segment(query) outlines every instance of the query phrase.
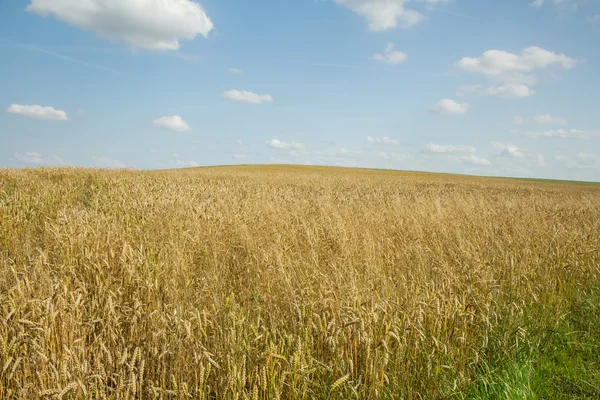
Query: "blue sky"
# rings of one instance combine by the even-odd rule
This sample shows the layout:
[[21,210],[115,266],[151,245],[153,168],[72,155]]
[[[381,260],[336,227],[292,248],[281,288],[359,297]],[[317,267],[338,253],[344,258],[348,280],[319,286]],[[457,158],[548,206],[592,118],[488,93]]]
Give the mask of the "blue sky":
[[225,164],[286,163],[387,168],[505,176],[520,176],[600,181],[600,0],[581,0],[296,0],[292,1],[146,0],[0,0],[0,167],[30,167],[38,165],[152,169]]

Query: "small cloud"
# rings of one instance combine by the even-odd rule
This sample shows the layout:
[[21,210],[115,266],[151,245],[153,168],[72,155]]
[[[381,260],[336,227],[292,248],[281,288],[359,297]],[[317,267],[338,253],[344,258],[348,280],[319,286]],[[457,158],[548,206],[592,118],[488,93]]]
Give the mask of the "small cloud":
[[243,145],[243,141],[239,139],[234,142],[238,145]]
[[468,153],[476,153],[476,148],[472,146],[458,145],[442,145],[430,143],[426,146],[425,151],[429,153],[436,154],[447,154]]
[[230,90],[222,93],[222,97],[230,100],[238,102],[251,104],[272,103],[273,99],[271,95],[267,94],[262,95],[247,91]]
[[27,152],[23,153],[14,153],[13,156],[16,159],[24,163],[37,164],[42,164],[43,160],[41,154],[36,152]]
[[430,113],[440,114],[444,114],[463,115],[471,108],[470,104],[465,103],[461,104],[453,100],[449,99],[443,99],[434,104],[433,108],[430,111]]
[[420,12],[413,10],[406,9],[404,5],[404,0],[333,0],[335,3],[348,8],[366,20],[371,31],[382,31],[400,26],[405,28],[409,28],[416,25],[426,19]]
[[399,140],[387,137],[375,137],[367,136],[367,141],[372,144],[379,144],[396,145],[401,144]]
[[127,166],[121,161],[104,157],[99,157],[93,156],[92,159],[95,167],[103,168],[118,169],[124,168]]
[[469,93],[476,93],[480,91],[483,87],[482,85],[478,84],[473,84],[469,85],[463,85],[459,87],[459,91],[455,94],[459,96]]
[[492,164],[490,161],[484,158],[478,157],[473,154],[470,155],[461,157],[459,159],[462,163],[479,166],[491,166]]
[[487,93],[488,95],[500,97],[518,97],[522,98],[531,96],[535,95],[535,91],[530,88],[526,85],[522,84],[505,84],[507,85],[495,86],[488,88]]
[[55,154],[54,153],[51,157],[53,161],[60,165],[66,165],[66,163],[62,158]]
[[267,146],[273,148],[273,149],[286,150],[303,150],[305,147],[303,143],[299,142],[295,142],[289,143],[283,142],[277,139],[273,139],[267,142]]
[[149,149],[148,152],[151,153],[155,153],[158,151],[155,149]]
[[566,118],[562,117],[553,116],[549,114],[540,114],[535,117],[535,121],[539,124],[546,124],[561,125],[565,125],[568,123],[567,122]]
[[587,132],[582,130],[574,129],[551,129],[553,130],[541,131],[521,131],[515,130],[511,131],[514,135],[525,137],[532,139],[551,138],[574,139],[589,139],[597,137],[600,137],[600,132]]
[[598,164],[600,161],[600,157],[594,154],[580,153],[576,154],[576,158],[581,164],[586,165],[591,165]]
[[511,143],[505,144],[497,141],[492,143],[495,152],[494,155],[498,156],[502,156],[512,158],[516,158],[521,159],[525,157],[524,151],[520,149],[516,146]]
[[588,21],[593,22],[599,22],[600,20],[600,14],[596,14],[594,15],[593,15],[589,17],[588,16]]
[[232,74],[238,74],[236,75],[243,74],[244,71],[242,69],[236,68],[230,68],[229,67],[228,72]]
[[559,66],[566,70],[571,69],[582,61],[567,56],[563,54],[559,54],[536,46],[532,46],[524,49],[520,55],[501,50],[492,49],[487,51],[480,57],[464,57],[455,64],[456,67],[465,71],[492,77],[498,77],[504,74],[511,73],[524,73],[553,66]]
[[190,127],[181,117],[177,115],[172,116],[159,118],[153,121],[153,125],[162,129],[168,130],[176,132],[186,132],[190,131]]
[[600,163],[600,157],[594,154],[583,153],[579,153],[575,156],[575,160],[570,157],[562,155],[555,155],[554,158],[557,161],[561,163],[566,167],[572,169],[578,169],[589,168],[594,166]]
[[393,65],[397,65],[402,63],[407,60],[407,54],[399,51],[394,50],[395,45],[389,42],[383,54],[379,53],[376,53],[371,56],[371,59],[375,61],[382,62]]
[[521,125],[525,123],[526,122],[524,118],[519,116],[516,116],[512,121],[513,124],[516,125]]
[[58,110],[53,107],[49,106],[31,105],[25,105],[13,104],[7,108],[6,112],[24,116],[29,118],[45,120],[59,120],[64,121],[68,120],[66,112],[62,110]]
[[190,160],[189,162],[188,160],[188,165],[191,167],[198,167],[198,163],[196,161],[192,160]]
[[246,155],[242,154],[235,154],[232,156],[236,159],[246,159],[247,157]]
[[541,8],[544,4],[544,0],[534,0],[530,5],[535,8]]
[[77,116],[81,116],[85,114],[86,112],[86,110],[82,108],[78,108],[80,109],[77,109],[75,113]]

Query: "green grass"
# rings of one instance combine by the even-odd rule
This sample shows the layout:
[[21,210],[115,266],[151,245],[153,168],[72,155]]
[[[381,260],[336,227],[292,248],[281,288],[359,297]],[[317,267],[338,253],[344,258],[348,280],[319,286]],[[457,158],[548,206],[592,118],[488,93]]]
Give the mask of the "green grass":
[[593,287],[573,294],[570,304],[566,305],[564,314],[559,316],[538,307],[530,307],[527,311],[526,324],[518,328],[523,334],[523,345],[517,348],[513,348],[508,358],[502,362],[502,352],[497,350],[491,354],[490,358],[469,387],[452,396],[458,399],[504,399],[508,400],[529,399],[600,399],[600,287]]

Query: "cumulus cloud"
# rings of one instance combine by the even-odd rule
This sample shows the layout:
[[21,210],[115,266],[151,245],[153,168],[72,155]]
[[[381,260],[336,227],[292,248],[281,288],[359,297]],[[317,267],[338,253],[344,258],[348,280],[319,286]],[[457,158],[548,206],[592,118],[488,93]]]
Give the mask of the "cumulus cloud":
[[487,94],[492,96],[503,97],[528,97],[534,95],[535,91],[523,84],[508,84],[504,85],[491,87],[487,90]]
[[124,168],[127,166],[121,161],[104,157],[100,157],[94,156],[92,158],[93,164],[95,167],[117,169]]
[[530,72],[556,65],[565,69],[570,69],[576,66],[579,61],[562,54],[555,53],[536,46],[532,46],[523,50],[520,55],[500,50],[489,50],[483,53],[482,57],[464,57],[454,65],[463,70],[469,72],[493,77],[512,72]]
[[430,143],[426,146],[425,151],[429,153],[438,154],[448,154],[469,153],[476,153],[476,148],[472,146],[460,145],[442,145]]
[[179,115],[170,116],[159,118],[153,121],[153,125],[162,129],[168,130],[176,132],[189,132],[191,128]]
[[366,20],[371,31],[382,31],[400,26],[405,28],[409,28],[421,22],[424,18],[422,14],[417,11],[405,9],[405,0],[334,0],[334,2],[351,10]]
[[532,139],[551,138],[574,139],[589,139],[597,137],[600,137],[600,132],[591,131],[587,132],[582,130],[576,129],[551,129],[553,130],[541,131],[523,131],[513,130],[512,133],[519,136],[526,137]]
[[51,106],[29,105],[13,104],[7,108],[6,111],[7,112],[24,116],[29,118],[45,120],[60,120],[64,121],[68,120],[66,112],[62,110],[58,110]]
[[238,68],[229,68],[228,71],[232,74],[242,74],[243,72],[243,70]]
[[399,140],[387,137],[374,137],[368,136],[367,139],[368,142],[374,144],[384,144],[393,145],[397,145],[401,142]]
[[376,61],[385,63],[395,65],[403,63],[408,58],[407,54],[399,51],[394,50],[395,45],[389,42],[383,54],[379,53],[376,53],[371,56],[371,59]]
[[496,141],[491,143],[494,149],[494,154],[498,156],[502,156],[512,158],[523,159],[525,156],[525,152],[521,149],[511,143],[505,144],[500,142]]
[[460,157],[459,160],[463,163],[478,166],[491,166],[492,164],[490,161],[484,158],[478,157],[476,155],[472,154],[471,155]]
[[540,114],[535,117],[535,119],[536,123],[541,124],[565,125],[567,122],[566,118],[557,116],[553,116],[549,114]]
[[222,97],[231,100],[238,102],[253,104],[269,103],[273,102],[272,96],[268,94],[261,95],[248,91],[230,90],[222,93]]
[[303,150],[305,147],[303,143],[299,142],[293,142],[289,143],[281,141],[277,139],[273,139],[267,142],[267,146],[273,148],[273,149],[284,150]]
[[430,111],[431,113],[442,114],[448,114],[461,115],[466,113],[470,108],[470,104],[464,103],[462,104],[450,99],[443,99],[434,104],[434,105]]
[[213,23],[198,3],[190,0],[74,0],[32,0],[26,10],[44,16],[53,15],[58,19],[78,28],[95,32],[100,37],[123,42],[133,47],[162,51],[179,49],[180,45],[179,41],[183,39],[194,39],[198,34],[206,38],[213,27]]

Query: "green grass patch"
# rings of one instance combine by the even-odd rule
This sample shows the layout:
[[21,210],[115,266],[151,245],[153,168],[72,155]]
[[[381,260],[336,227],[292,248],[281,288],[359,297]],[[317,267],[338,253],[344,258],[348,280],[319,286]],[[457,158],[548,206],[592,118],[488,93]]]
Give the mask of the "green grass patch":
[[528,310],[527,325],[522,328],[530,336],[519,346],[515,346],[506,360],[502,360],[501,352],[490,354],[489,362],[479,370],[469,387],[452,397],[460,399],[504,399],[508,400],[529,399],[600,399],[600,287],[594,287],[574,294],[572,300],[560,318],[556,310],[543,309],[533,306]]

